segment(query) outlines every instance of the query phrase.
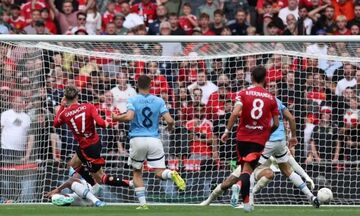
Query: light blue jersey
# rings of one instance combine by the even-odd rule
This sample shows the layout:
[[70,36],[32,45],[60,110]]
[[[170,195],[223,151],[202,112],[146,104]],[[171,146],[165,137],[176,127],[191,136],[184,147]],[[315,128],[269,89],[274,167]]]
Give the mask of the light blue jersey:
[[144,95],[139,93],[138,95],[128,99],[127,110],[131,110],[135,112],[134,118],[131,122],[129,134],[130,138],[139,137],[152,137],[159,138],[159,121],[161,116],[167,112],[169,112],[165,104],[164,100],[160,98],[150,94]]
[[279,125],[277,129],[271,135],[269,139],[269,141],[281,141],[286,139],[285,133],[284,120],[284,115],[283,113],[286,108],[286,107],[277,97],[276,99],[279,111]]

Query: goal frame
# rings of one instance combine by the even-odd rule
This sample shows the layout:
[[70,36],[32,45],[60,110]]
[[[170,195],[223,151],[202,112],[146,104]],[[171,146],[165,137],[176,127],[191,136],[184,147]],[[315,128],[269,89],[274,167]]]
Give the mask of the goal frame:
[[[210,36],[212,37],[204,36],[129,36],[123,35],[117,36],[103,35],[105,36],[97,35],[0,35],[0,41],[5,42],[112,42],[116,43],[129,42],[139,42],[137,43],[145,42],[149,43],[166,42],[182,42],[186,43],[190,42],[207,43],[217,42],[226,43],[266,43],[279,42],[294,43],[298,42],[315,43],[340,42],[360,43],[360,36],[283,36]],[[154,205],[166,205],[170,206],[175,205],[193,206],[195,204],[189,204],[183,203],[179,204],[169,203],[157,203]],[[259,206],[305,206],[300,204],[298,205],[291,204],[287,205],[281,204],[277,205],[271,204],[263,204]],[[342,207],[360,207],[360,205],[339,205]],[[37,205],[42,203],[22,203],[19,205]],[[110,205],[132,205],[129,203],[113,203]],[[215,206],[220,205],[227,205],[225,204],[215,204]]]

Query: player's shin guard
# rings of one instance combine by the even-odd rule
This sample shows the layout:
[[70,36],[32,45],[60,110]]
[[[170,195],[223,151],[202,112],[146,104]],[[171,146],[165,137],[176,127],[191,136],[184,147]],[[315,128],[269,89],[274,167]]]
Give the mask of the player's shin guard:
[[135,193],[139,201],[141,206],[145,205],[146,203],[145,191],[145,187],[138,187],[136,188],[135,189]]
[[84,185],[78,182],[73,182],[71,186],[71,190],[73,190],[79,197],[89,199],[94,205],[99,199],[94,196],[91,192],[89,188],[88,188]]
[[289,179],[293,182],[293,184],[296,186],[306,195],[309,200],[313,197],[313,195],[309,189],[301,178],[297,173],[293,172],[292,172],[290,176],[289,175]]
[[74,168],[77,173],[81,175],[81,177],[85,179],[85,181],[89,183],[92,187],[93,186],[97,183],[95,181],[90,174],[85,168],[85,167],[81,165],[80,167],[76,168]]
[[248,173],[242,173],[239,178],[240,179],[242,183],[241,192],[244,204],[245,203],[249,203],[249,199],[250,183],[250,174]]
[[112,176],[104,175],[102,178],[102,183],[108,185],[114,186],[118,186],[129,187],[129,181],[121,179],[122,178]]
[[260,178],[252,189],[252,192],[255,193],[257,192],[266,186],[271,180],[267,178],[264,176]]

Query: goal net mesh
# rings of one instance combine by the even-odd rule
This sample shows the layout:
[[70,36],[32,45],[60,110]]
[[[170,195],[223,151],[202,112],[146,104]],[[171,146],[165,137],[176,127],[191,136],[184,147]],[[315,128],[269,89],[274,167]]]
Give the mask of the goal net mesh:
[[[125,113],[127,99],[136,93],[136,81],[140,74],[147,74],[153,78],[151,92],[163,98],[176,122],[175,131],[167,132],[163,123],[160,127],[161,137],[165,150],[167,166],[171,169],[178,170],[187,182],[186,192],[179,192],[170,181],[161,181],[155,178],[148,166],[144,165],[144,175],[147,192],[147,198],[150,202],[173,203],[198,203],[207,197],[215,184],[222,182],[237,165],[236,153],[235,126],[227,143],[222,143],[218,140],[224,132],[226,123],[232,109],[236,92],[251,85],[250,70],[257,65],[264,65],[267,69],[267,83],[277,85],[277,96],[296,118],[299,144],[291,151],[295,158],[317,185],[313,193],[323,187],[331,188],[335,196],[331,204],[360,205],[360,147],[359,142],[360,48],[357,43],[148,43],[58,42],[54,43],[34,42],[1,42],[0,47],[1,144],[0,153],[0,202],[48,202],[44,194],[69,178],[67,163],[74,153],[77,144],[66,126],[56,129],[52,127],[54,115],[63,96],[64,86],[75,85],[81,90],[80,102],[90,102],[96,105],[100,113],[112,127],[108,129],[97,129],[101,137],[103,148],[102,153],[106,160],[105,172],[131,179],[131,170],[127,164],[129,145],[127,124],[111,122],[111,112]],[[276,177],[268,186],[255,195],[256,204],[308,204],[306,197],[281,174],[277,166],[272,164]],[[103,186],[103,192],[100,197],[107,202],[128,203],[137,202],[133,189]],[[228,191],[216,202],[229,203],[230,196]],[[289,125],[285,123],[288,132]]]

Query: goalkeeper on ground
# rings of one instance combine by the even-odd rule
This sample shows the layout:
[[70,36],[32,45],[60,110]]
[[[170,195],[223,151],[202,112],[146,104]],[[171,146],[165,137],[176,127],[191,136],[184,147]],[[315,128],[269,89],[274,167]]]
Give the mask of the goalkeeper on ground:
[[[47,197],[51,198],[52,204],[59,206],[67,206],[71,205],[76,206],[90,206],[101,207],[105,205],[105,202],[101,201],[96,196],[101,192],[101,186],[97,184],[93,187],[84,180],[77,177],[78,176],[72,168],[69,172],[75,174],[64,183],[58,187],[51,191],[46,194]],[[62,190],[66,188],[70,189],[74,192],[70,194],[61,194]]]

